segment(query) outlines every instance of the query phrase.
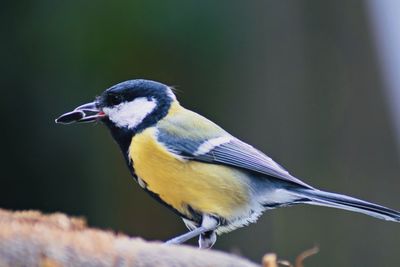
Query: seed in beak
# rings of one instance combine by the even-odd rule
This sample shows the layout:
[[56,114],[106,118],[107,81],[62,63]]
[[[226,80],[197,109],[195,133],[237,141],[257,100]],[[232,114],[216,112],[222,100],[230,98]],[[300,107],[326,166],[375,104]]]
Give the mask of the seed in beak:
[[75,110],[73,111],[62,115],[54,121],[57,123],[64,124],[69,124],[80,120],[85,117],[85,115],[83,111],[78,110]]

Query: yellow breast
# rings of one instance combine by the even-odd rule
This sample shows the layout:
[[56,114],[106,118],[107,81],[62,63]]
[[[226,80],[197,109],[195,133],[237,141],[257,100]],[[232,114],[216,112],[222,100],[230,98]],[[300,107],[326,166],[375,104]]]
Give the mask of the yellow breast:
[[250,193],[248,182],[248,178],[242,172],[225,166],[180,159],[170,152],[156,140],[156,128],[152,127],[147,129],[141,133],[133,137],[129,151],[136,173],[147,185],[147,189],[159,195],[161,199],[183,214],[190,216],[188,209],[188,205],[197,211],[210,214],[214,214],[226,218],[230,218],[248,206],[248,202]]

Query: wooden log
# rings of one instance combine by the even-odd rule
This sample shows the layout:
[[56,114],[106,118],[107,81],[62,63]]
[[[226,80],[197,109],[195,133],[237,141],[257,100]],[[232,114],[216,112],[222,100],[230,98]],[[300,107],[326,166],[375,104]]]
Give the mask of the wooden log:
[[13,212],[0,209],[0,267],[19,266],[55,267],[70,266],[100,267],[111,266],[120,267],[147,266],[151,267],[174,266],[188,266],[199,267],[207,266],[254,267],[258,265],[240,257],[212,250],[201,250],[183,245],[178,246],[168,245],[158,242],[148,242],[138,238],[131,238],[125,235],[86,227],[85,219],[70,217],[60,213],[45,215],[36,211]]

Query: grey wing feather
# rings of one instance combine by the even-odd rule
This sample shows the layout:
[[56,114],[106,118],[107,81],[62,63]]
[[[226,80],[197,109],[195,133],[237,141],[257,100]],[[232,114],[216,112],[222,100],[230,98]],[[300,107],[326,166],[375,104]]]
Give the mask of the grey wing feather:
[[[251,146],[230,135],[221,128],[212,122],[196,113],[184,109],[179,115],[172,116],[165,120],[159,122],[157,128],[158,132],[157,137],[159,142],[163,143],[170,151],[179,155],[187,159],[210,163],[227,165],[262,174],[309,188],[311,187],[288,173],[285,169],[263,153]],[[227,137],[228,142],[222,142],[220,145],[212,146],[203,153],[199,153],[199,148],[210,140]]]
[[285,169],[263,153],[251,146],[235,138],[229,142],[223,144],[215,147],[207,153],[194,156],[193,159],[205,162],[221,164],[224,164],[236,167],[263,174],[304,186],[308,188],[312,187],[289,174]]

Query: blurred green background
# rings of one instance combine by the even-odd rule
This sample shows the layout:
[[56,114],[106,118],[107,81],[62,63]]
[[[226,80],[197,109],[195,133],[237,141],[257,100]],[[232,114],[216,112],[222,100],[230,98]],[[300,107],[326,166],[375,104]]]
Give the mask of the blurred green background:
[[[366,1],[124,1],[20,1],[4,2],[0,10],[1,44],[1,105],[2,131],[0,207],[11,209],[36,209],[48,212],[58,211],[87,218],[90,225],[122,232],[152,240],[165,240],[186,230],[179,218],[145,194],[131,178],[118,148],[102,125],[55,125],[54,120],[58,115],[92,99],[108,87],[120,81],[135,78],[154,79],[176,87],[181,104],[210,118],[238,137],[258,147],[299,177],[317,187],[351,195],[400,209],[400,169],[395,130],[379,62]],[[298,206],[267,212],[257,223],[220,237],[215,249],[238,252],[258,263],[265,252],[277,252],[281,258],[292,259],[300,252],[316,244],[320,245],[321,253],[307,260],[307,266],[395,266],[399,263],[400,225],[343,211],[309,206]]]

